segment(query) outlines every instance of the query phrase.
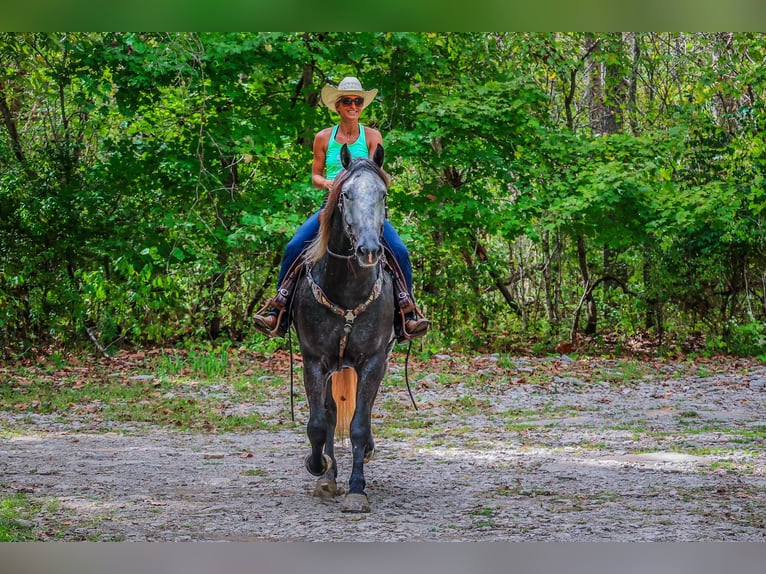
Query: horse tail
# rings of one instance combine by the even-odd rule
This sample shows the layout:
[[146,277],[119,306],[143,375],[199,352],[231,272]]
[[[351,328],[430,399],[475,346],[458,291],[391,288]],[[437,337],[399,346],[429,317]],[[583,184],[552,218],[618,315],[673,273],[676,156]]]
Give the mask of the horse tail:
[[332,374],[332,395],[337,408],[337,412],[336,433],[341,440],[348,436],[350,429],[350,424],[355,412],[357,387],[357,373],[355,369],[351,368],[345,368]]

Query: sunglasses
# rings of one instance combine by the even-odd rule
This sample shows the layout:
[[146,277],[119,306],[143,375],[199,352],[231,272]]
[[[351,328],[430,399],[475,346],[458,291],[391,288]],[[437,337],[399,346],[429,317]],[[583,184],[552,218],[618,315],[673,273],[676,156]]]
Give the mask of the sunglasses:
[[360,97],[350,98],[352,97],[343,97],[339,100],[343,106],[349,107],[354,103],[357,107],[361,107],[364,103],[364,98]]

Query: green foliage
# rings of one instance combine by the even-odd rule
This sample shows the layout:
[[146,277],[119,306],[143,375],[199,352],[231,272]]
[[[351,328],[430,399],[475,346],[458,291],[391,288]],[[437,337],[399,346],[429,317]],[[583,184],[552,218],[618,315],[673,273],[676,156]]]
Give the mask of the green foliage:
[[313,134],[336,119],[318,100],[322,86],[353,74],[381,92],[362,120],[385,134],[392,220],[410,249],[414,264],[417,299],[435,325],[429,346],[506,348],[527,345],[544,350],[567,336],[586,287],[583,269],[588,271],[589,310],[598,309],[598,330],[632,335],[651,328],[658,335],[703,332],[713,346],[735,353],[763,353],[757,328],[766,319],[764,225],[766,149],[766,75],[759,64],[766,50],[763,37],[754,34],[424,33],[89,33],[0,35],[0,269],[0,342],[7,355],[50,343],[69,345],[97,339],[107,350],[118,344],[249,337],[248,314],[271,294],[283,245],[322,199],[309,178]]

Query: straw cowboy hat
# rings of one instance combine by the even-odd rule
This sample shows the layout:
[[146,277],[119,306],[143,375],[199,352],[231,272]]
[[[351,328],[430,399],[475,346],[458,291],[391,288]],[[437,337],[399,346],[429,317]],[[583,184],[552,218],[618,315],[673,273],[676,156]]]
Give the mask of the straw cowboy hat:
[[358,95],[364,98],[363,108],[366,108],[373,100],[378,92],[377,88],[365,91],[362,87],[361,82],[355,77],[344,77],[336,88],[332,86],[325,86],[321,92],[321,98],[323,103],[332,111],[336,111],[336,104],[339,98],[345,95]]

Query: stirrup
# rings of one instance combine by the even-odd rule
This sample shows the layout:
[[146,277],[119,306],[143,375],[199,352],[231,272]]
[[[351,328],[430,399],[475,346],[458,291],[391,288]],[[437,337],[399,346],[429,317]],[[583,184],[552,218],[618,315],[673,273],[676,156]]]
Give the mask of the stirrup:
[[[271,300],[253,316],[253,324],[257,330],[266,335],[272,337],[284,337],[287,331],[288,327],[285,315],[285,308],[276,307]],[[276,318],[276,324],[272,329],[264,320],[264,316],[272,316]]]
[[[430,322],[416,309],[406,313],[399,308],[395,317],[395,334],[397,342],[401,343],[425,336],[430,327]],[[406,324],[408,320],[413,320],[417,321],[416,328],[411,331],[407,331]]]

